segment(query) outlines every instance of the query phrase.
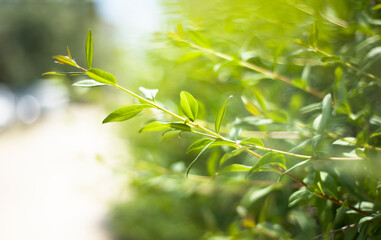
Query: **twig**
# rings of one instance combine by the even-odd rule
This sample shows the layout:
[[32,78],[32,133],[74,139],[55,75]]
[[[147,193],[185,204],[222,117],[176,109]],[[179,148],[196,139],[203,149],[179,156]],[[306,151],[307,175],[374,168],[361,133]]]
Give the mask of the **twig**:
[[346,230],[350,228],[353,228],[357,226],[357,224],[350,224],[338,229],[332,230],[331,231],[320,234],[312,238],[311,240],[313,240],[321,238],[328,234],[330,234],[334,236],[335,233],[342,231],[344,232]]

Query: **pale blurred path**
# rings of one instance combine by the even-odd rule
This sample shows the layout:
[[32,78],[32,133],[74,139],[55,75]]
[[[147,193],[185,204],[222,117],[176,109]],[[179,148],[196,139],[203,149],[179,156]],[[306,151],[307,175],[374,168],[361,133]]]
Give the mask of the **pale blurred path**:
[[57,111],[49,114],[32,126],[15,127],[0,133],[0,240],[107,240],[111,239],[104,228],[104,223],[107,212],[107,202],[118,194],[118,182],[113,175],[111,168],[95,160],[101,156],[107,162],[126,157],[114,150],[120,148],[125,149],[125,145],[112,134],[112,125],[102,125],[101,122],[105,115],[101,110],[95,107],[83,106],[71,106],[64,110]]

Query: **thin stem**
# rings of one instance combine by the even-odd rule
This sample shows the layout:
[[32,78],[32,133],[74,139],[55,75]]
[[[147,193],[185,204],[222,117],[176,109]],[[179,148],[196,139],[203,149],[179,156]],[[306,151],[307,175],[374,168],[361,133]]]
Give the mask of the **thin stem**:
[[[370,73],[364,71],[355,66],[351,63],[347,61],[345,61],[340,58],[340,63],[349,68],[356,71],[365,76],[378,81],[381,82],[381,78],[378,77]],[[327,57],[335,57],[337,56],[328,53],[322,50],[315,46],[310,46],[310,48],[316,52],[317,52]]]
[[311,239],[312,240],[323,238],[325,235],[330,234],[334,236],[335,233],[343,231],[341,232],[343,232],[348,229],[351,228],[353,228],[357,226],[357,224],[350,224],[338,229],[332,230],[328,232],[323,233],[316,236]]
[[[292,84],[292,79],[289,78],[285,76],[275,73],[263,68],[248,62],[241,60],[237,62],[240,66],[241,66],[249,69],[263,74],[271,78],[280,80],[295,87],[298,87]],[[223,53],[218,52],[212,49],[202,47],[193,43],[184,40],[182,40],[190,44],[190,47],[197,49],[201,51],[209,54],[229,61],[233,61],[234,57],[231,56]],[[310,87],[305,87],[307,88],[298,88],[300,89],[322,99],[324,98],[324,94]]]

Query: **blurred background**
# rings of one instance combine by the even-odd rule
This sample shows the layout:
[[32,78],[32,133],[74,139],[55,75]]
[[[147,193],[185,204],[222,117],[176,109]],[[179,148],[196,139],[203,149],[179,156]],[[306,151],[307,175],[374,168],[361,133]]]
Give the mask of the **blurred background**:
[[[280,236],[293,236],[298,239],[312,238],[322,231],[315,219],[317,212],[289,208],[286,200],[294,189],[291,184],[277,183],[277,177],[267,173],[260,173],[252,178],[234,174],[215,178],[206,177],[215,173],[206,162],[215,162],[224,155],[226,149],[213,150],[193,168],[187,180],[183,172],[195,156],[186,152],[188,145],[197,138],[185,133],[180,137],[176,134],[138,133],[138,129],[154,119],[166,119],[161,115],[149,111],[129,121],[116,124],[100,124],[109,111],[137,101],[112,88],[72,88],[74,78],[58,77],[41,77],[43,72],[71,70],[65,66],[55,64],[51,56],[66,55],[66,46],[70,47],[71,54],[79,65],[85,65],[85,42],[88,29],[92,30],[94,38],[94,67],[113,73],[121,85],[136,92],[140,87],[159,90],[157,101],[175,112],[180,112],[177,106],[179,91],[186,90],[196,96],[200,103],[200,118],[213,124],[220,106],[229,95],[237,96],[230,101],[225,121],[230,131],[223,129],[224,133],[234,139],[240,133],[245,135],[275,131],[300,132],[284,139],[267,139],[266,135],[260,135],[269,147],[274,146],[286,151],[299,144],[310,133],[285,123],[292,122],[311,124],[321,112],[316,98],[294,87],[241,67],[235,64],[185,47],[169,38],[166,32],[175,32],[178,24],[182,25],[192,41],[207,48],[211,46],[219,51],[290,77],[295,85],[307,85],[325,93],[338,85],[347,87],[349,94],[342,97],[343,104],[342,113],[353,116],[366,106],[368,113],[380,112],[379,85],[363,79],[359,73],[338,69],[338,63],[324,63],[317,54],[295,43],[295,39],[310,41],[313,23],[319,27],[319,46],[326,52],[340,54],[370,73],[380,76],[380,62],[379,11],[369,11],[376,1],[339,0],[335,1],[259,0],[188,0],[0,0],[0,239],[12,240],[31,239],[46,239],[96,240],[205,239],[222,240],[239,233],[240,239],[247,239],[265,233],[263,239],[276,239]],[[353,136],[364,130],[363,121],[350,119],[345,116],[332,122],[332,128]],[[231,162],[255,164],[249,156],[238,155],[231,158]],[[316,149],[331,154],[337,151],[324,147],[328,140]],[[255,222],[265,222],[261,229],[254,231]],[[345,71],[341,82],[336,78],[340,71]],[[373,100],[363,99],[364,94]],[[307,153],[310,148],[302,146]]]

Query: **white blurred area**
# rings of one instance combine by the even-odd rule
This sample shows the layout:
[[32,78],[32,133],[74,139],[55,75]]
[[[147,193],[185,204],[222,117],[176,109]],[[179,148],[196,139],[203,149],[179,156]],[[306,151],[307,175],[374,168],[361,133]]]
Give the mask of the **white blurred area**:
[[[122,182],[115,177],[111,166],[122,159],[128,159],[122,152],[115,150],[119,148],[126,149],[125,144],[113,134],[112,127],[100,124],[105,114],[99,107],[87,105],[70,105],[48,113],[32,125],[19,126],[10,128],[0,133],[0,239],[9,240],[35,239],[42,240],[54,239],[59,240],[81,240],[85,239],[98,240],[107,240],[111,239],[105,227],[107,215],[107,207],[109,202],[118,197]],[[29,97],[22,101],[32,100],[28,104],[36,104],[34,99]]]
[[[125,183],[125,177],[116,177],[112,169],[119,162],[129,160],[125,152],[116,149],[126,149],[126,143],[116,137],[112,124],[101,125],[101,123],[106,114],[102,109],[94,105],[81,105],[69,103],[69,93],[65,87],[50,80],[42,80],[31,88],[19,93],[13,93],[4,85],[0,85],[0,240],[112,240],[105,226],[107,218],[108,204],[119,197]],[[126,43],[127,48],[137,47],[149,34],[158,29],[158,1],[154,0],[113,0],[107,1],[97,0],[99,13],[104,20],[116,26],[119,32],[117,41]]]

